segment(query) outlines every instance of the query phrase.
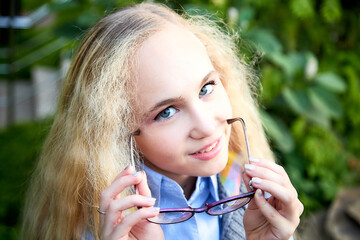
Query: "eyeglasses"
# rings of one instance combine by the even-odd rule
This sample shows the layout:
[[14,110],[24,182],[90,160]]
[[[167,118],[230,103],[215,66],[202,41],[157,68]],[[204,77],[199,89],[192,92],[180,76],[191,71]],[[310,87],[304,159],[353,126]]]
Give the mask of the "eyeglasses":
[[[189,219],[196,213],[200,213],[205,212],[212,216],[216,216],[229,213],[233,211],[237,210],[242,207],[249,203],[254,196],[254,191],[250,181],[249,186],[253,191],[227,198],[208,204],[206,203],[204,207],[198,208],[193,208],[189,207],[183,208],[172,208],[160,209],[159,213],[156,217],[147,219],[149,221],[153,223],[160,224],[171,224],[183,222]],[[228,119],[226,123],[231,124],[237,121],[240,121],[242,125],[247,151],[247,156],[249,159],[251,155],[248,140],[245,123],[242,118],[235,118],[231,119]],[[135,166],[135,163],[133,153],[133,144],[132,135],[137,135],[141,132],[137,131],[130,135],[131,160],[133,165]]]

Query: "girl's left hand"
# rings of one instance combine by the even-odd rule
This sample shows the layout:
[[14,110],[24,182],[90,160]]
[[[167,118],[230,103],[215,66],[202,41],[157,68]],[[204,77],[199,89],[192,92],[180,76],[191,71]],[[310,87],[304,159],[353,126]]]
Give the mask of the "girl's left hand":
[[[300,222],[300,216],[302,213],[304,208],[301,202],[299,201],[297,192],[291,183],[287,174],[283,168],[275,163],[267,160],[261,160],[253,158],[250,160],[250,164],[246,164],[245,167],[244,180],[247,186],[250,180],[252,180],[252,186],[257,189],[254,198],[249,204],[244,216],[244,223],[247,239],[281,239],[288,240],[294,233]],[[267,199],[264,198],[264,191],[270,193],[271,197]]]

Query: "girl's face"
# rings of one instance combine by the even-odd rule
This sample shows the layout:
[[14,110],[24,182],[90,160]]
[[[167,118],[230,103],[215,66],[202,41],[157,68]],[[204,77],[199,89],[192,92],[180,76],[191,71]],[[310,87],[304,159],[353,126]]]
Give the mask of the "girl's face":
[[228,145],[230,134],[230,127],[225,120],[232,117],[232,111],[228,97],[217,73],[212,64],[202,43],[189,31],[174,25],[171,25],[156,33],[144,42],[137,54],[137,64],[138,82],[136,90],[137,94],[137,102],[141,109],[137,111],[143,121],[140,130],[140,135],[135,136],[137,146],[145,157],[145,162],[150,168],[171,178],[178,182],[185,180],[190,176],[209,176],[220,172],[226,165],[228,154]]

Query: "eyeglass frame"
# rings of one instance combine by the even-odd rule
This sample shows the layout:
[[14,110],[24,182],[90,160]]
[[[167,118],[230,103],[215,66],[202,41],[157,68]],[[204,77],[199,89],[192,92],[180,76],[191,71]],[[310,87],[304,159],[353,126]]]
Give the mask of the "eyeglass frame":
[[[255,190],[252,185],[252,181],[250,179],[249,186],[252,191],[234,196],[226,198],[210,203],[211,204],[205,203],[205,207],[195,208],[190,207],[182,208],[166,208],[158,210],[161,213],[169,213],[174,212],[193,213],[189,217],[181,221],[168,223],[162,223],[156,222],[150,219],[146,219],[150,222],[157,224],[174,224],[183,222],[188,220],[193,217],[195,213],[200,213],[205,212],[212,216],[216,216],[226,214],[237,210],[247,205],[251,200],[254,196]],[[246,202],[239,207],[228,212],[215,214],[209,213],[210,209],[211,209],[219,205],[239,199],[243,198],[249,198]],[[238,117],[238,118],[227,119],[227,124],[231,124],[237,121],[240,121],[242,125],[245,141],[247,152],[247,156],[249,160],[251,158],[251,154],[248,139],[246,127],[245,122],[242,118]],[[130,147],[131,163],[133,167],[135,167],[135,163],[133,151],[133,136],[141,134],[139,129],[130,135]],[[138,194],[136,187],[136,194]]]

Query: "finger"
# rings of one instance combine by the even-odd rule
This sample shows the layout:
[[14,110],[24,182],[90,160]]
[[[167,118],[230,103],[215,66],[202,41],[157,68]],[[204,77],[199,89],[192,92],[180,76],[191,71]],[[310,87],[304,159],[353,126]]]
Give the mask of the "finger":
[[[296,218],[300,216],[303,210],[302,209],[302,205],[298,198],[296,190],[292,187],[293,188],[289,189],[283,186],[270,181],[258,178],[253,178],[252,181],[253,181],[253,185],[254,187],[270,193],[276,200],[281,202],[282,204],[281,211],[280,213],[285,217],[291,220],[295,217]],[[269,201],[267,202],[271,205],[275,205]]]
[[251,178],[244,170],[244,173],[242,175],[243,180],[247,189],[248,192],[249,190],[249,192],[253,190],[249,187],[249,183],[251,179]]
[[287,179],[283,176],[269,169],[259,166],[252,164],[245,164],[245,171],[248,175],[249,177],[254,178],[252,177],[257,177],[262,179],[266,179],[279,184],[284,184],[288,185]]
[[131,166],[129,166],[127,167],[117,175],[115,179],[114,179],[112,183],[113,183],[118,179],[126,175],[129,175],[134,173],[134,168]]
[[147,178],[145,171],[143,171],[142,174],[140,183],[135,187],[138,189],[139,194],[144,196],[151,197],[151,193],[150,189],[148,185]]
[[257,206],[265,217],[268,220],[271,225],[276,226],[279,221],[282,221],[282,217],[274,207],[269,204],[266,200],[263,195],[263,191],[261,189],[257,189],[255,195],[254,199]]
[[131,195],[126,197],[115,200],[110,203],[109,208],[105,216],[104,227],[104,231],[110,233],[108,232],[112,232],[114,227],[118,224],[119,219],[120,219],[124,216],[122,212],[128,209],[135,207],[152,207],[154,204],[156,199],[139,195]]
[[263,194],[262,190],[258,189],[257,189],[254,197],[256,204],[264,216],[273,227],[273,233],[280,239],[287,239],[291,236],[293,232],[293,228],[285,218],[279,214],[279,212],[272,206],[267,202],[263,195]]
[[113,235],[115,239],[128,235],[128,234],[133,227],[137,224],[142,221],[146,221],[145,224],[147,221],[147,224],[152,224],[145,219],[150,218],[156,217],[159,213],[159,208],[149,207],[151,208],[143,208],[123,218],[121,222],[119,224],[114,231]]
[[280,184],[278,184],[268,180],[255,177],[252,180],[253,186],[262,190],[268,192],[277,199],[281,201],[281,202],[285,204],[289,204],[293,202],[297,199],[297,194],[295,189],[293,188],[290,189],[285,187]]
[[[251,177],[244,171],[242,174],[243,180],[244,182],[248,192],[251,192],[255,190],[256,189],[251,189],[249,185],[249,183],[251,179]],[[248,205],[248,209],[256,209],[257,207],[254,200],[252,198]],[[254,188],[253,184],[252,187]]]
[[113,200],[118,198],[118,195],[126,188],[130,186],[138,184],[142,179],[141,174],[140,175],[138,171],[137,173],[123,176],[114,181],[110,186],[101,193],[100,200],[100,209],[103,211],[107,211],[109,203]]
[[287,177],[287,174],[284,168],[281,166],[272,161],[264,159],[252,158],[250,158],[250,163],[254,165],[262,167],[270,170],[280,175],[286,175]]

